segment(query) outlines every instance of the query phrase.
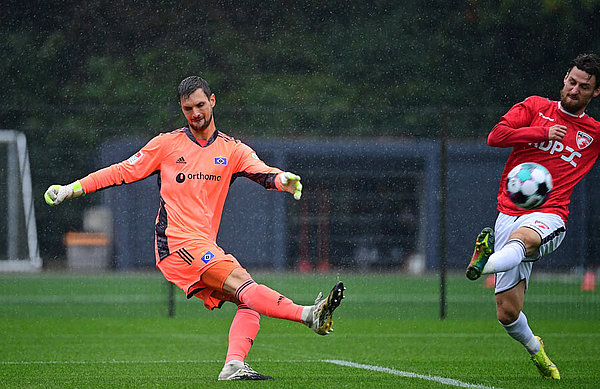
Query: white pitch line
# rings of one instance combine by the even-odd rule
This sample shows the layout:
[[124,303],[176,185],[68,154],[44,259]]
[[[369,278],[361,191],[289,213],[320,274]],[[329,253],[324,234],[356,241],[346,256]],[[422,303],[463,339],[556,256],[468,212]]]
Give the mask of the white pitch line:
[[443,384],[460,387],[467,388],[490,389],[500,389],[498,388],[464,382],[454,379],[436,376],[426,375],[404,371],[372,365],[360,364],[352,362],[340,360],[321,360],[324,362],[330,363],[342,366],[350,367],[373,371],[381,372],[409,378],[415,378],[437,382]]

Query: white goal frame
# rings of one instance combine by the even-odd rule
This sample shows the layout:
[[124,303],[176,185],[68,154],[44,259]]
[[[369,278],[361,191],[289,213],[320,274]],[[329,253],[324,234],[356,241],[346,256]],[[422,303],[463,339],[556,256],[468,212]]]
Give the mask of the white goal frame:
[[[40,271],[42,267],[42,260],[39,254],[37,231],[32,190],[32,184],[29,157],[27,147],[26,137],[23,133],[12,130],[0,130],[0,144],[7,144],[7,186],[6,190],[7,196],[7,208],[6,212],[7,220],[7,260],[0,260],[0,272],[31,272]],[[22,207],[26,234],[28,257],[19,259],[17,244],[19,237],[18,225],[19,207]],[[10,193],[21,193],[23,196],[11,196]]]

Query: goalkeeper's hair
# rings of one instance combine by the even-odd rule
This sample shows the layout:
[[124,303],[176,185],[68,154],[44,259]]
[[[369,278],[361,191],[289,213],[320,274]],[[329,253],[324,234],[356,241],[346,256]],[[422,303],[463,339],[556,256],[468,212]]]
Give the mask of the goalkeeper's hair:
[[189,76],[181,81],[178,87],[177,96],[179,103],[182,97],[187,98],[198,89],[202,89],[206,95],[209,99],[211,95],[211,90],[209,85],[207,81],[202,78],[198,76]]
[[570,62],[568,72],[575,66],[579,69],[586,72],[591,76],[595,76],[596,77],[594,90],[600,87],[600,56],[593,54],[579,54],[575,59]]

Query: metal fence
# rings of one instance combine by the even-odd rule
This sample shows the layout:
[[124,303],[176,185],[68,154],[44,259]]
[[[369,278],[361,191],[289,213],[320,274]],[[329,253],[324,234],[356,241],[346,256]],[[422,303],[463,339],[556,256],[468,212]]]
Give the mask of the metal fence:
[[[440,142],[428,140],[375,139],[284,140],[251,139],[246,141],[267,164],[301,174],[304,186],[303,197],[298,203],[284,193],[265,192],[263,188],[248,180],[236,180],[232,186],[225,208],[218,243],[248,267],[277,269],[326,270],[330,268],[365,270],[372,269],[433,270],[439,266],[441,230],[446,232],[446,257],[449,270],[462,269],[471,253],[475,236],[486,225],[493,225],[496,215],[495,202],[500,176],[509,150],[491,148],[481,142],[451,141],[447,148],[447,205],[445,230],[440,225]],[[100,203],[112,211],[114,222],[114,265],[118,270],[154,266],[153,229],[158,203],[158,189],[155,176],[140,182],[102,191]],[[595,205],[593,191],[598,188],[598,168],[576,188],[573,195],[567,237],[559,250],[536,265],[539,269],[567,271],[599,262],[596,252],[591,250],[589,237],[597,233],[598,218],[589,210]],[[137,151],[147,140],[131,139],[105,143],[98,154],[97,168],[123,160]]]

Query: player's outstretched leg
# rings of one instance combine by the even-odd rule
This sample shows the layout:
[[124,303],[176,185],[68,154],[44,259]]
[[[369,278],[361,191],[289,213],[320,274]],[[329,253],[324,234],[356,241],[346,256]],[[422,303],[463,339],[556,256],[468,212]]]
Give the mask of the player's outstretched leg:
[[241,361],[234,360],[227,363],[223,368],[219,375],[218,380],[272,380],[275,378],[265,375],[261,374],[257,372],[253,369],[246,363]]
[[340,305],[341,301],[344,297],[342,292],[346,289],[342,282],[338,282],[333,288],[326,299],[321,299],[322,294],[320,292],[315,301],[315,305],[312,306],[307,318],[305,324],[319,335],[326,335],[333,331],[332,327],[333,323],[332,317],[335,309]]
[[556,366],[548,357],[545,352],[544,348],[544,344],[542,340],[538,335],[536,338],[540,343],[540,347],[539,351],[535,354],[531,355],[531,359],[536,366],[540,374],[543,378],[560,380],[560,374]]
[[466,271],[467,278],[474,281],[480,277],[489,257],[494,251],[494,244],[495,238],[493,229],[489,227],[485,227],[477,237],[474,252]]

